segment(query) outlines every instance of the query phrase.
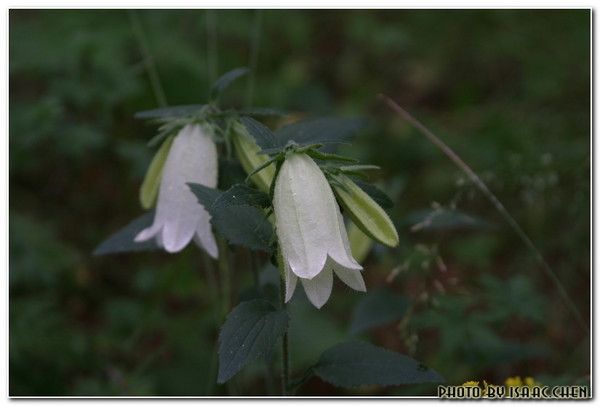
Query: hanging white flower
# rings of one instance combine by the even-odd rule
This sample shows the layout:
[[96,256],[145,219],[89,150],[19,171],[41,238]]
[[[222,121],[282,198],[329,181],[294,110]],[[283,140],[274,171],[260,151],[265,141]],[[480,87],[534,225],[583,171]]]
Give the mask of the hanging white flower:
[[352,257],[348,241],[348,237],[339,208],[329,184],[317,164],[307,154],[291,153],[286,158],[280,169],[275,185],[273,201],[277,234],[280,246],[286,281],[286,302],[291,299],[299,278],[310,301],[319,309],[327,302],[332,290],[333,272],[346,284],[357,291],[367,291],[360,271],[364,268]]
[[135,239],[136,243],[155,238],[158,245],[172,253],[182,250],[192,239],[213,258],[218,257],[218,250],[210,222],[210,215],[198,201],[186,183],[198,183],[214,189],[217,185],[217,174],[218,168],[216,147],[208,129],[200,125],[194,124],[183,127],[173,141],[161,175],[160,185],[155,217],[152,225],[139,233]]

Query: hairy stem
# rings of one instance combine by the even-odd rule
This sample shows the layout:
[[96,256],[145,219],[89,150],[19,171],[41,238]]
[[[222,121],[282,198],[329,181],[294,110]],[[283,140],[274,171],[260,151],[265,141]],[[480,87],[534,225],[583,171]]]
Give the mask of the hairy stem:
[[493,205],[521,240],[531,252],[547,276],[551,279],[567,307],[584,330],[589,333],[589,328],[582,315],[569,295],[560,280],[543,257],[541,253],[530,238],[495,195],[491,192],[487,186],[480,178],[452,149],[420,122],[387,96],[383,95],[378,95],[391,109],[402,117],[418,130],[431,142],[435,145],[457,166],[461,169]]

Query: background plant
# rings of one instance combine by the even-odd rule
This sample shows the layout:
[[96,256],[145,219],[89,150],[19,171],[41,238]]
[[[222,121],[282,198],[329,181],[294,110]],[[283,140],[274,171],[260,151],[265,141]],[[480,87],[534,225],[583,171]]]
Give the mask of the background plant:
[[[483,177],[534,240],[586,315],[589,303],[589,14],[585,11],[509,11],[263,12],[252,94],[253,104],[312,114],[365,115],[375,118],[353,147],[351,155],[385,169],[370,176],[395,200],[391,214],[400,233],[400,246],[395,252],[375,247],[365,262],[367,286],[388,286],[365,304],[358,295],[337,287],[337,300],[318,313],[300,300],[289,306],[299,324],[291,326],[290,339],[299,344],[290,356],[298,370],[313,364],[315,355],[352,334],[360,334],[378,344],[417,357],[454,383],[483,378],[500,383],[509,375],[531,375],[545,384],[585,382],[589,371],[589,343],[560,302],[530,256],[488,204],[439,153],[402,121],[395,120],[374,96],[383,90],[433,126]],[[255,382],[265,383],[265,368],[257,364],[226,387],[211,385],[213,371],[207,371],[216,335],[207,287],[211,280],[197,250],[186,250],[182,256],[128,256],[98,261],[87,256],[96,243],[140,212],[135,197],[152,152],[144,146],[155,130],[132,118],[132,113],[158,105],[147,75],[146,58],[126,11],[11,11],[10,56],[10,374],[11,394],[158,394],[253,393]],[[169,104],[195,103],[206,98],[215,73],[249,63],[257,18],[253,11],[197,11],[147,11],[137,14]],[[312,377],[298,394],[346,393]],[[366,388],[360,394],[421,394],[416,387]],[[231,296],[245,297],[239,287],[251,285],[253,272],[238,272]],[[382,316],[379,324],[360,328],[373,305]],[[246,253],[240,252],[231,262],[246,265]],[[391,298],[407,306],[385,307]],[[318,29],[324,24],[335,28],[326,35]],[[240,99],[234,91],[223,96]],[[258,279],[269,280],[267,270]]]

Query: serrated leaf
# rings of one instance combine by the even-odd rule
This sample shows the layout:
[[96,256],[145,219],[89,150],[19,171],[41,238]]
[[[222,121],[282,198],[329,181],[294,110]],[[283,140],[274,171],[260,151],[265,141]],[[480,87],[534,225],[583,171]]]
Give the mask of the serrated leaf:
[[353,181],[378,204],[385,209],[391,209],[394,204],[391,198],[387,194],[377,187],[369,183],[354,179]]
[[150,164],[144,179],[140,188],[140,192],[139,196],[141,205],[145,209],[149,209],[154,206],[159,189],[161,179],[162,171],[172,144],[174,137],[172,136],[165,140],[155,155]]
[[322,144],[331,143],[341,143],[350,141],[356,134],[360,130],[366,126],[366,120],[359,118],[344,118],[326,117],[299,121],[282,127],[275,132],[278,146],[283,147],[290,141],[293,141],[300,145],[304,145],[320,143]]
[[273,229],[271,224],[265,216],[262,210],[245,204],[233,204],[224,192],[198,184],[189,183],[189,186],[200,202],[211,215],[211,222],[219,234],[220,234],[231,244],[244,246],[251,249],[269,252],[271,249],[271,243],[273,236]]
[[261,123],[249,117],[243,117],[239,120],[244,126],[248,132],[254,139],[257,145],[263,150],[272,148],[277,147],[277,141],[273,132],[269,128],[265,126]]
[[144,229],[150,226],[153,222],[155,211],[153,210],[137,218],[121,229],[113,234],[107,239],[96,247],[92,254],[96,256],[128,252],[146,251],[159,249],[154,240],[155,239],[139,243],[134,241],[135,236]]
[[190,105],[181,105],[171,106],[160,108],[142,111],[135,113],[134,116],[137,119],[144,119],[167,118],[183,117],[191,115],[200,111],[200,110],[206,106],[203,104],[194,104]]
[[274,346],[287,329],[289,318],[285,310],[278,310],[266,300],[258,299],[242,303],[235,307],[227,317],[219,336],[219,362],[218,383],[223,383],[229,380],[247,364],[260,358],[267,358]]
[[319,151],[315,149],[310,149],[305,152],[314,159],[325,161],[349,162],[357,162],[356,158],[347,157],[332,153],[328,153]]
[[343,172],[359,172],[369,170],[379,170],[382,168],[381,167],[374,165],[362,165],[359,164],[355,165],[348,165],[340,166],[339,169]]
[[314,368],[314,373],[322,379],[336,386],[350,388],[365,385],[379,385],[384,386],[410,384],[443,382],[443,378],[438,373],[409,357],[398,353],[363,342],[349,342],[337,345],[325,351]]
[[350,334],[357,334],[368,330],[372,328],[384,325],[403,317],[408,308],[409,302],[406,297],[395,294],[386,288],[374,291],[362,297],[354,309],[350,329]]
[[235,184],[221,195],[219,204],[224,204],[234,206],[245,205],[263,208],[270,206],[271,202],[268,194],[260,191],[245,184]]
[[240,67],[227,72],[217,79],[212,86],[210,91],[211,99],[215,99],[228,87],[237,79],[245,75],[249,72],[249,69],[245,67]]

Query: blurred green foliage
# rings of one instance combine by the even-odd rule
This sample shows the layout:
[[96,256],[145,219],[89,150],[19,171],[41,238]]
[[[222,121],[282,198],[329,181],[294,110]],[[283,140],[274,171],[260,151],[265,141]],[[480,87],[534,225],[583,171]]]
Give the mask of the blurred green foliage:
[[[590,12],[585,10],[334,10],[264,10],[258,19],[254,10],[141,10],[137,13],[169,104],[203,103],[215,74],[249,63],[256,21],[261,21],[256,72],[226,93],[225,102],[236,104],[251,97],[254,105],[286,109],[298,117],[305,114],[365,115],[371,118],[371,125],[346,152],[383,168],[374,180],[395,199],[391,214],[399,229],[401,244],[395,251],[377,245],[365,263],[368,289],[386,287],[411,303],[402,318],[360,334],[377,344],[413,356],[441,373],[450,385],[483,379],[500,385],[509,375],[529,375],[547,384],[589,383],[589,335],[580,329],[533,258],[487,201],[443,155],[375,98],[378,93],[388,94],[437,132],[481,175],[541,250],[586,318],[590,312]],[[137,191],[153,152],[145,145],[156,129],[132,118],[135,111],[158,107],[147,74],[145,57],[126,10],[11,10],[9,47],[10,113],[10,395],[142,395],[265,394],[264,387],[274,389],[268,371],[278,364],[255,363],[225,386],[215,385],[215,342],[220,308],[215,308],[212,266],[195,247],[179,255],[147,253],[101,258],[90,256],[95,245],[140,213]],[[331,302],[318,312],[298,293],[291,305],[292,369],[296,377],[327,348],[349,337],[353,311],[362,296],[336,285]],[[340,390],[313,377],[298,393],[308,395],[357,394],[432,394],[432,386]],[[234,297],[244,298],[252,284],[247,251],[237,250],[234,259]],[[423,222],[428,213],[443,210],[443,221]],[[277,274],[267,268],[260,280],[277,282]]]

